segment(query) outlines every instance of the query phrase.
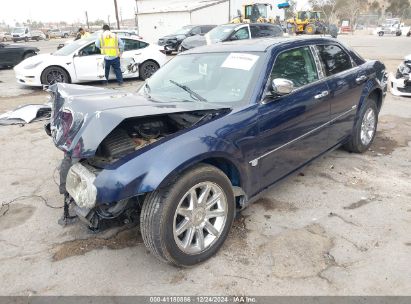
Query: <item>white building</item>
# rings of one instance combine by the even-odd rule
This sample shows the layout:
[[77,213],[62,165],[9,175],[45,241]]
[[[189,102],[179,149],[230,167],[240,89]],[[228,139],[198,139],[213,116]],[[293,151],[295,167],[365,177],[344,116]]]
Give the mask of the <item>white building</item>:
[[145,39],[152,42],[156,42],[161,37],[171,33],[186,25],[205,24],[203,25],[222,24],[229,22],[229,0],[193,0],[189,1],[185,0],[153,0],[151,1],[138,1],[138,18],[139,34]]

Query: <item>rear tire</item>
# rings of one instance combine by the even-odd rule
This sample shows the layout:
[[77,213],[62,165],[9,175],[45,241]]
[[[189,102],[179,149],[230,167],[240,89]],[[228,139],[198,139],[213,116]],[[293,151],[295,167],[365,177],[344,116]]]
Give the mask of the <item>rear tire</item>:
[[158,64],[156,62],[149,60],[147,60],[140,65],[139,70],[139,75],[142,80],[145,80],[149,78],[160,68]]
[[358,153],[362,153],[368,150],[372,143],[375,137],[377,128],[378,120],[378,111],[375,99],[368,98],[362,107],[359,112],[358,118],[355,124],[353,129],[352,134],[349,140],[343,147],[350,152]]
[[206,260],[217,252],[226,239],[235,215],[235,201],[230,181],[222,171],[210,165],[200,164],[183,174],[172,183],[147,195],[142,208],[140,222],[143,239],[146,246],[154,256],[163,261],[179,266],[190,266]]
[[383,33],[382,31],[377,34],[382,37],[383,35],[384,37],[384,31]]

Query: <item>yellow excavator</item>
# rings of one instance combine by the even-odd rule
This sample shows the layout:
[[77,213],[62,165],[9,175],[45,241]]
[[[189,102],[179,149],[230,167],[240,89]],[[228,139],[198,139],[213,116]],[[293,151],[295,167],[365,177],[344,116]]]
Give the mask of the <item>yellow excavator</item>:
[[238,16],[231,20],[231,23],[277,23],[279,22],[278,18],[274,17],[272,13],[272,5],[269,3],[251,3],[242,5],[242,11],[238,10]]
[[287,27],[292,27],[293,31],[297,34],[306,34],[310,35],[317,34],[324,34],[327,28],[325,19],[325,13],[321,11],[298,11],[294,17],[287,20],[286,21],[289,26]]

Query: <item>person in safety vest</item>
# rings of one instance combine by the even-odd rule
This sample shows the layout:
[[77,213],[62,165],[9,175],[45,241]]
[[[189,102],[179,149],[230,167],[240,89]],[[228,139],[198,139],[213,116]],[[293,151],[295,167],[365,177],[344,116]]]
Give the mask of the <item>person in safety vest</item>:
[[111,32],[109,25],[103,25],[103,33],[99,35],[99,36],[95,43],[97,47],[101,50],[101,54],[105,55],[104,62],[105,60],[105,75],[106,81],[103,83],[107,83],[109,78],[110,67],[113,67],[116,77],[117,81],[120,86],[123,84],[123,79],[120,64],[120,58],[124,49],[124,42],[116,34]]

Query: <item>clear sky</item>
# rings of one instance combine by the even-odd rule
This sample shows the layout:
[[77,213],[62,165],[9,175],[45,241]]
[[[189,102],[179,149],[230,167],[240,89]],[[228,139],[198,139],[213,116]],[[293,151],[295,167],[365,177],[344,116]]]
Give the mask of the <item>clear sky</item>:
[[[85,22],[85,11],[88,11],[89,20],[92,21],[99,19],[107,20],[109,14],[111,22],[115,21],[114,0],[1,0],[0,8],[0,20],[12,25],[16,22],[26,21],[28,19],[35,21],[50,22],[64,21],[69,22],[77,22],[75,21]],[[120,8],[121,10],[123,19],[134,18],[135,0],[117,0],[120,15]]]
[[[92,21],[99,19],[107,20],[109,14],[111,22],[115,21],[114,0],[1,0],[0,21],[4,21],[14,27],[15,22],[21,22],[29,19],[34,21],[51,22],[65,21],[70,23],[79,21],[85,23],[85,11],[88,11],[89,20]],[[117,0],[119,8],[121,11],[123,19],[134,18],[135,0]],[[298,0],[297,8],[302,8],[307,5],[308,0]],[[151,0],[137,0],[140,2],[147,2]]]

